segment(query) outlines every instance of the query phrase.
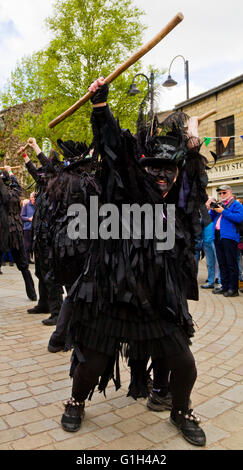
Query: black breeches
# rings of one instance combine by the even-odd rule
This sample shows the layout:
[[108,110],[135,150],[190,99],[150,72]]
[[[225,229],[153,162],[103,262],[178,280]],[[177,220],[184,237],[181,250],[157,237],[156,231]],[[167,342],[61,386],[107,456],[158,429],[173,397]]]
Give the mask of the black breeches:
[[24,244],[26,252],[27,260],[29,264],[30,261],[31,245],[32,241],[31,236],[31,230],[24,230]]
[[19,271],[21,271],[25,283],[26,291],[26,292],[28,296],[31,300],[36,300],[36,294],[34,284],[31,273],[28,268],[29,265],[24,245],[23,239],[20,243],[19,249],[13,248],[11,250],[12,256],[15,263]]
[[73,379],[72,396],[78,401],[84,401],[88,396],[90,392],[98,383],[98,379],[103,373],[105,369],[110,358],[106,355],[89,349],[85,347],[82,351],[85,358],[85,362],[77,364],[74,371]]
[[73,304],[69,302],[68,302],[67,298],[63,301],[58,317],[55,331],[52,334],[50,338],[49,343],[54,346],[60,345],[64,346],[69,323],[70,320],[72,315],[73,308]]
[[47,279],[48,267],[45,263],[45,259],[35,255],[35,273],[38,278],[39,282],[38,289],[39,287],[39,296],[38,305],[42,308],[50,309],[51,316],[57,316],[61,308],[63,297],[62,295],[63,291],[62,286],[53,279]]
[[[197,372],[193,355],[188,346],[188,350],[177,355],[168,357],[164,359],[154,359],[153,362],[155,370],[162,371],[166,378],[166,371],[170,371],[170,389],[172,396],[173,409],[182,410],[188,410],[190,395],[197,376]],[[86,361],[78,364],[75,368],[73,376],[73,381],[72,396],[78,401],[84,401],[88,396],[91,390],[97,385],[99,377],[102,375],[108,363],[109,358],[107,355],[85,348],[83,352]]]
[[24,245],[24,240],[21,241],[19,249],[13,248],[11,248],[11,251],[13,259],[19,271],[24,271],[28,269],[28,265],[29,265],[26,252]]
[[159,391],[163,392],[163,390],[165,395],[168,392],[169,384],[169,378],[170,372],[171,371],[166,368],[161,368],[159,364],[159,361],[154,361],[152,362],[153,370],[153,390],[158,392]]
[[195,362],[193,355],[188,346],[188,350],[180,354],[162,359],[154,359],[153,362],[156,381],[158,377],[158,384],[161,384],[160,370],[165,379],[168,374],[170,370],[170,389],[172,396],[173,409],[182,410],[187,410],[192,389],[197,377],[197,372]]

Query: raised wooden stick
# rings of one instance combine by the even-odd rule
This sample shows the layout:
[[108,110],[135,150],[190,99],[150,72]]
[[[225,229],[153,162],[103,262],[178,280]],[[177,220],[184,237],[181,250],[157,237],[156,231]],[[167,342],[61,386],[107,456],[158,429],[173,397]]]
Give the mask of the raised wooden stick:
[[[10,167],[12,171],[12,169],[14,169],[21,168],[20,164],[19,166],[12,166],[14,167],[7,165],[7,167]],[[6,166],[4,167],[0,167],[0,169],[6,169]]]
[[[145,45],[138,51],[130,57],[127,61],[122,64],[114,71],[110,75],[105,78],[105,83],[110,83],[121,74],[153,48],[156,45],[178,25],[184,18],[183,13],[178,13],[153,39]],[[88,92],[79,100],[72,106],[67,110],[48,124],[50,128],[55,127],[58,123],[62,122],[66,117],[70,116],[85,103],[93,96],[94,92]]]
[[213,109],[209,111],[198,117],[198,121],[200,122],[206,119],[212,115],[217,113],[216,109]]
[[17,153],[18,155],[22,153],[24,151],[29,147],[29,146],[28,142],[23,148],[22,150],[18,150]]

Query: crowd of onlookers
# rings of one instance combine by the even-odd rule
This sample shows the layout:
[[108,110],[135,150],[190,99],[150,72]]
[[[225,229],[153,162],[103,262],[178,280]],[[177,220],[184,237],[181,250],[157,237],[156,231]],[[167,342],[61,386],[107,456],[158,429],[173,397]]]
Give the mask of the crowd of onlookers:
[[215,198],[210,197],[206,204],[209,213],[211,218],[211,223],[205,225],[203,215],[201,218],[202,230],[201,235],[197,238],[196,251],[197,263],[201,257],[205,257],[207,266],[208,273],[207,280],[200,287],[204,289],[212,289],[213,294],[222,294],[227,297],[239,296],[239,290],[243,293],[243,289],[239,289],[240,284],[243,280],[242,269],[243,237],[243,209],[242,200],[235,197],[232,192],[232,188],[228,185],[222,185],[217,190],[219,197],[218,202]]

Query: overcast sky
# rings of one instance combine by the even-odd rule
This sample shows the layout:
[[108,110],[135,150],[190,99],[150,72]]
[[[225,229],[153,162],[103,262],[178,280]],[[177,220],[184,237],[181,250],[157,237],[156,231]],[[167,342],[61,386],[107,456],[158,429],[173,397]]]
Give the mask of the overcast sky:
[[[189,69],[190,97],[212,88],[233,78],[243,73],[243,30],[242,26],[243,10],[243,2],[238,0],[133,0],[135,4],[144,10],[146,14],[144,20],[148,27],[144,34],[144,44],[155,36],[179,11],[183,13],[184,19],[166,38],[144,57],[143,62],[146,66],[151,65],[161,68],[168,68],[173,58],[179,54],[189,61]],[[48,43],[49,38],[43,20],[52,13],[53,0],[0,0],[0,89],[15,66],[18,59],[40,49]],[[172,77],[178,82],[177,86],[170,89],[161,87],[158,105],[160,110],[172,109],[174,105],[186,99],[186,88],[183,59],[178,57],[173,63],[171,70]]]

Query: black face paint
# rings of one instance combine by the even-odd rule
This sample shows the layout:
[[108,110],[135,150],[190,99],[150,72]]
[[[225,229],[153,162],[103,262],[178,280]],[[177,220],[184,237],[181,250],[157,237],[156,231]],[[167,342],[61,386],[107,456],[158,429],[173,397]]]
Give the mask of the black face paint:
[[177,174],[177,168],[178,167],[174,166],[165,165],[164,167],[160,168],[158,168],[148,167],[148,172],[157,179],[156,180],[156,181],[160,188],[163,193],[167,193],[172,187],[174,183],[175,178]]

